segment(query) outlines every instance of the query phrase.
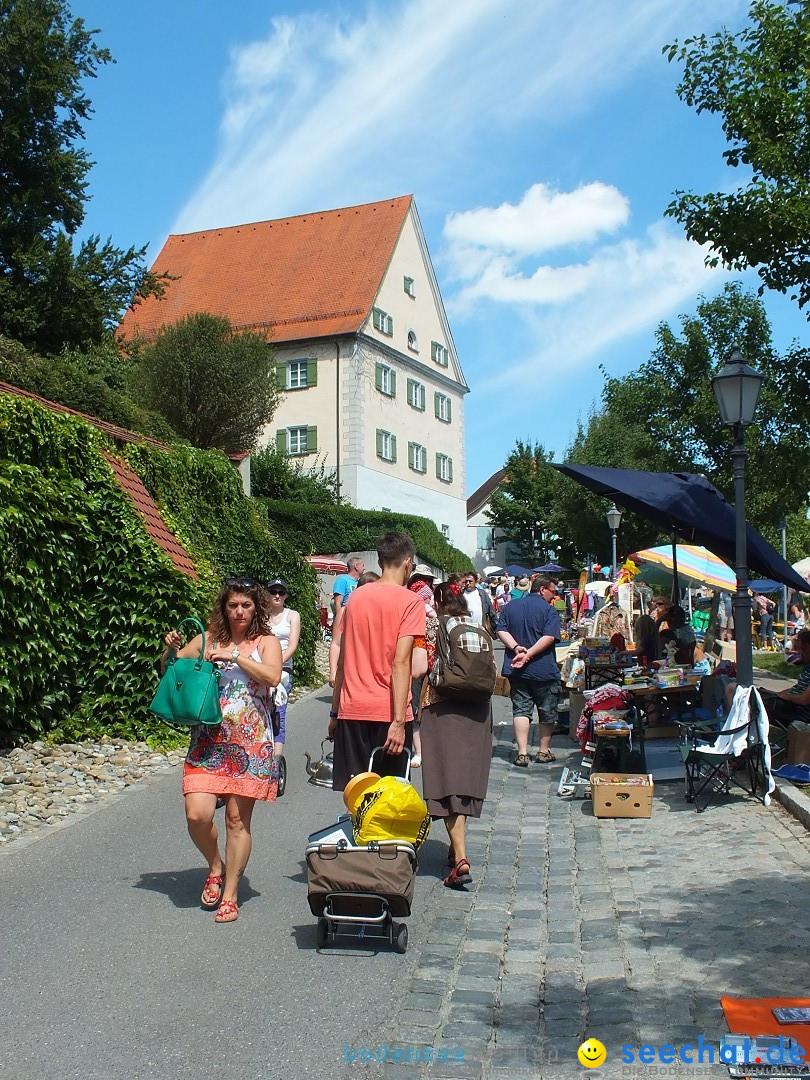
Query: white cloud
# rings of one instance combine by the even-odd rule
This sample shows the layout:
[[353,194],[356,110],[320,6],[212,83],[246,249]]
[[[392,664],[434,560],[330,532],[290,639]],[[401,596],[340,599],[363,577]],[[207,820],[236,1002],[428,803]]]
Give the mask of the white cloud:
[[661,320],[671,317],[681,304],[693,305],[696,294],[716,290],[729,275],[723,270],[709,271],[705,266],[706,248],[687,240],[662,221],[652,224],[640,238],[628,238],[595,250],[586,262],[557,267],[541,266],[528,276],[516,271],[498,254],[475,282],[450,301],[450,309],[460,319],[473,316],[477,319],[499,318],[493,308],[511,305],[514,314],[526,321],[533,344],[517,361],[476,383],[481,390],[525,387],[527,378],[557,385],[590,365],[594,358],[641,331],[653,329]]
[[629,215],[629,202],[615,187],[598,182],[581,186],[572,192],[562,192],[542,183],[532,184],[518,204],[504,203],[495,208],[483,208],[452,214],[447,219],[444,231],[446,237],[453,243],[487,248],[518,254],[536,254],[573,243],[594,241],[600,233],[613,232],[626,223]]
[[[220,144],[210,170],[177,218],[175,232],[272,217],[416,191],[418,197],[432,189],[438,202],[457,184],[460,171],[475,169],[476,156],[495,134],[505,134],[519,147],[529,138],[534,145],[612,88],[627,82],[639,67],[659,60],[660,44],[702,17],[702,0],[644,0],[578,0],[545,0],[541,3],[510,0],[399,0],[334,7],[327,1],[318,11],[272,18],[266,37],[235,49],[222,86],[226,104],[220,127]],[[741,0],[717,0],[716,20]]]

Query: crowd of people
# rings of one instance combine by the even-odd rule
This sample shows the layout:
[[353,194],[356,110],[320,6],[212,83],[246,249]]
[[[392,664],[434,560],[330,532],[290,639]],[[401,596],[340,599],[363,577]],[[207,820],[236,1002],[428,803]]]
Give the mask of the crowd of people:
[[[540,736],[534,763],[546,766],[556,760],[550,746],[557,722],[561,678],[555,652],[567,606],[558,581],[544,575],[482,582],[473,571],[438,581],[429,567],[419,563],[410,537],[390,532],[378,540],[379,573],[367,571],[360,555],[347,558],[347,572],[336,579],[332,595],[334,616],[328,668],[332,694],[328,733],[333,740],[333,788],[339,791],[374,758],[374,770],[381,775],[403,775],[406,753],[413,768],[421,768],[424,798],[432,819],[444,821],[448,839],[447,888],[462,888],[473,880],[466,844],[466,820],[480,816],[486,798],[492,749],[491,695],[495,685],[495,641],[504,645],[503,675],[508,677],[516,748],[514,768],[529,768],[529,729],[536,716]],[[184,766],[183,789],[189,835],[208,865],[200,901],[223,923],[238,919],[237,890],[251,851],[251,821],[256,800],[273,801],[284,791],[286,707],[301,630],[300,614],[289,606],[289,588],[280,577],[263,584],[248,578],[228,578],[218,593],[205,633],[186,643],[176,629],[165,634],[165,656],[203,657],[218,668],[221,724],[194,726]],[[677,663],[693,664],[699,654],[696,636],[682,607],[654,595],[646,611],[636,619],[632,635],[638,655],[646,665],[671,654]],[[802,621],[796,644],[803,669],[798,685],[780,695],[774,709],[810,717],[810,633]],[[484,678],[488,689],[475,696],[449,692],[438,674],[451,662],[450,642]],[[225,806],[225,848],[221,852],[215,814],[217,806]],[[600,614],[611,616],[612,606],[627,620],[610,591]],[[729,611],[719,623],[724,635],[732,625]],[[803,613],[800,600],[792,616],[797,627]],[[758,604],[761,619],[773,612]]]

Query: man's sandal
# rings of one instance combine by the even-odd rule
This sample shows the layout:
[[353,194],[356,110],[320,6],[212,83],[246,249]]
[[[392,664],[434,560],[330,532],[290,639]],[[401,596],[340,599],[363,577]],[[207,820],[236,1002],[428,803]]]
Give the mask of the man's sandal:
[[529,765],[529,754],[518,754],[515,758],[513,764],[514,766],[522,768],[527,768]]
[[201,896],[201,903],[204,908],[209,909],[214,909],[219,905],[222,893],[224,881],[224,869],[223,872],[217,875],[209,874],[204,884]]
[[238,905],[232,900],[223,900],[219,907],[214,921],[221,923],[229,923],[237,920],[239,913]]
[[555,757],[550,751],[539,751],[534,760],[538,763],[551,763],[557,760]]
[[471,883],[472,879],[470,872],[470,865],[467,859],[461,859],[455,864],[450,873],[444,880],[445,887],[456,889]]

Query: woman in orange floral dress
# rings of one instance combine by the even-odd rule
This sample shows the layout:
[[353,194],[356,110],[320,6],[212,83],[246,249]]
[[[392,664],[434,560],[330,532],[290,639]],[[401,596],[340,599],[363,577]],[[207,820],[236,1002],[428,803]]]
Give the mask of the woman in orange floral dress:
[[[251,818],[256,799],[275,801],[278,785],[278,765],[274,755],[272,713],[274,689],[281,680],[282,657],[280,644],[268,624],[266,601],[260,585],[249,579],[228,579],[216,599],[206,635],[205,659],[214,662],[220,670],[221,726],[194,726],[184,767],[183,786],[189,835],[208,863],[208,874],[200,900],[205,908],[217,908],[216,922],[232,922],[238,918],[237,890],[251,851]],[[182,658],[199,656],[200,634],[184,646],[177,630],[165,636],[165,644]],[[224,864],[220,852],[214,817],[218,797],[225,800],[226,839]]]

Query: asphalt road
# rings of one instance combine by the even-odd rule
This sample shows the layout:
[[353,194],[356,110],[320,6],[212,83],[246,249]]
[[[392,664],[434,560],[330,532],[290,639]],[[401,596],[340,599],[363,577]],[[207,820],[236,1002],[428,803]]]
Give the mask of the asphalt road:
[[108,802],[97,811],[16,851],[11,844],[0,856],[0,904],[2,908],[2,949],[0,953],[0,1056],[4,1080],[131,1080],[193,1077],[202,1080],[225,1074],[241,1078],[304,1078],[338,1073],[344,1045],[373,1046],[392,1038],[397,999],[415,965],[425,930],[445,894],[441,881],[446,850],[440,825],[422,848],[408,952],[399,956],[385,944],[316,951],[316,923],[307,906],[304,852],[308,833],[332,820],[344,808],[339,794],[307,784],[302,751],[317,753],[328,715],[328,693],[321,692],[291,706],[288,721],[288,790],[274,806],[258,805],[254,817],[254,850],[240,894],[240,917],[235,924],[219,925],[198,903],[205,870],[185,831],[179,769]]

